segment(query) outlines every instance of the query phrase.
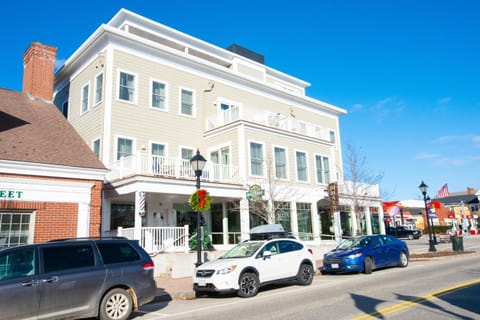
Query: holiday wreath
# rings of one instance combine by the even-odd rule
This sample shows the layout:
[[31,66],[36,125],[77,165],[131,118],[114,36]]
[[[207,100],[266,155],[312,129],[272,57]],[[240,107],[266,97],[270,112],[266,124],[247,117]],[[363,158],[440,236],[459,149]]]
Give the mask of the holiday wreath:
[[211,198],[208,192],[204,189],[199,189],[189,197],[189,206],[196,211],[206,211],[210,208],[211,204]]

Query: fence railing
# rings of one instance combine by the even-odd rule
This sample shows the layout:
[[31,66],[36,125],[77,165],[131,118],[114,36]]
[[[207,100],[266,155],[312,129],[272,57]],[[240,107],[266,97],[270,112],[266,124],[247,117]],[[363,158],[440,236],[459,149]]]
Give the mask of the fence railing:
[[[195,173],[192,167],[189,160],[178,158],[159,156],[148,154],[138,154],[125,157],[111,163],[110,167],[110,171],[107,175],[107,180],[113,180],[122,178],[136,174],[148,175],[177,178],[183,178],[192,180],[196,179]],[[206,181],[230,183],[240,183],[240,179],[238,166],[233,166],[211,162],[207,162],[205,168],[203,169],[201,179]]]
[[188,236],[189,234],[189,228],[187,224],[183,227],[141,227],[140,239],[136,239],[135,234],[135,228],[119,228],[116,230],[111,230],[109,235],[123,236],[129,239],[134,239],[139,240],[140,245],[150,254],[153,254],[161,252],[189,252]]

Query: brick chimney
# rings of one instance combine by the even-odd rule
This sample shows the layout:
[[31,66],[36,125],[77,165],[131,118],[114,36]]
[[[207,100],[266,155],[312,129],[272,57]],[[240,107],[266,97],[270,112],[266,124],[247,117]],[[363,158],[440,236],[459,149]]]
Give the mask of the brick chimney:
[[57,49],[37,42],[32,42],[23,55],[24,65],[23,88],[23,92],[28,93],[35,97],[47,100],[53,100],[54,72],[54,66],[56,57]]

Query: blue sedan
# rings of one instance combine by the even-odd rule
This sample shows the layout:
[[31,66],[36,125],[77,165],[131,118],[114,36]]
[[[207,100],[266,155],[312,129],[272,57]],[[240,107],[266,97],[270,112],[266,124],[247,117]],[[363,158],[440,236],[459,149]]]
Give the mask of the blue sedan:
[[394,266],[407,267],[409,260],[409,251],[405,242],[388,235],[368,235],[364,236],[347,239],[340,243],[337,248],[325,254],[323,260],[323,266],[322,273],[364,272],[365,274],[369,274],[375,269]]

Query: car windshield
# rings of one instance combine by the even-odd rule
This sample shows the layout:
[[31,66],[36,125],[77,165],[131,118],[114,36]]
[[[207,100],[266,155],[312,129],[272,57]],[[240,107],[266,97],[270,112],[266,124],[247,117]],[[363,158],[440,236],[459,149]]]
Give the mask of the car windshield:
[[355,248],[359,248],[367,246],[370,242],[371,241],[367,238],[363,237],[361,238],[353,238],[347,239],[342,242],[338,245],[337,249],[345,250]]
[[239,244],[231,249],[219,258],[222,258],[220,259],[237,258],[243,258],[252,256],[264,243],[265,242],[245,242],[247,243],[243,243]]

